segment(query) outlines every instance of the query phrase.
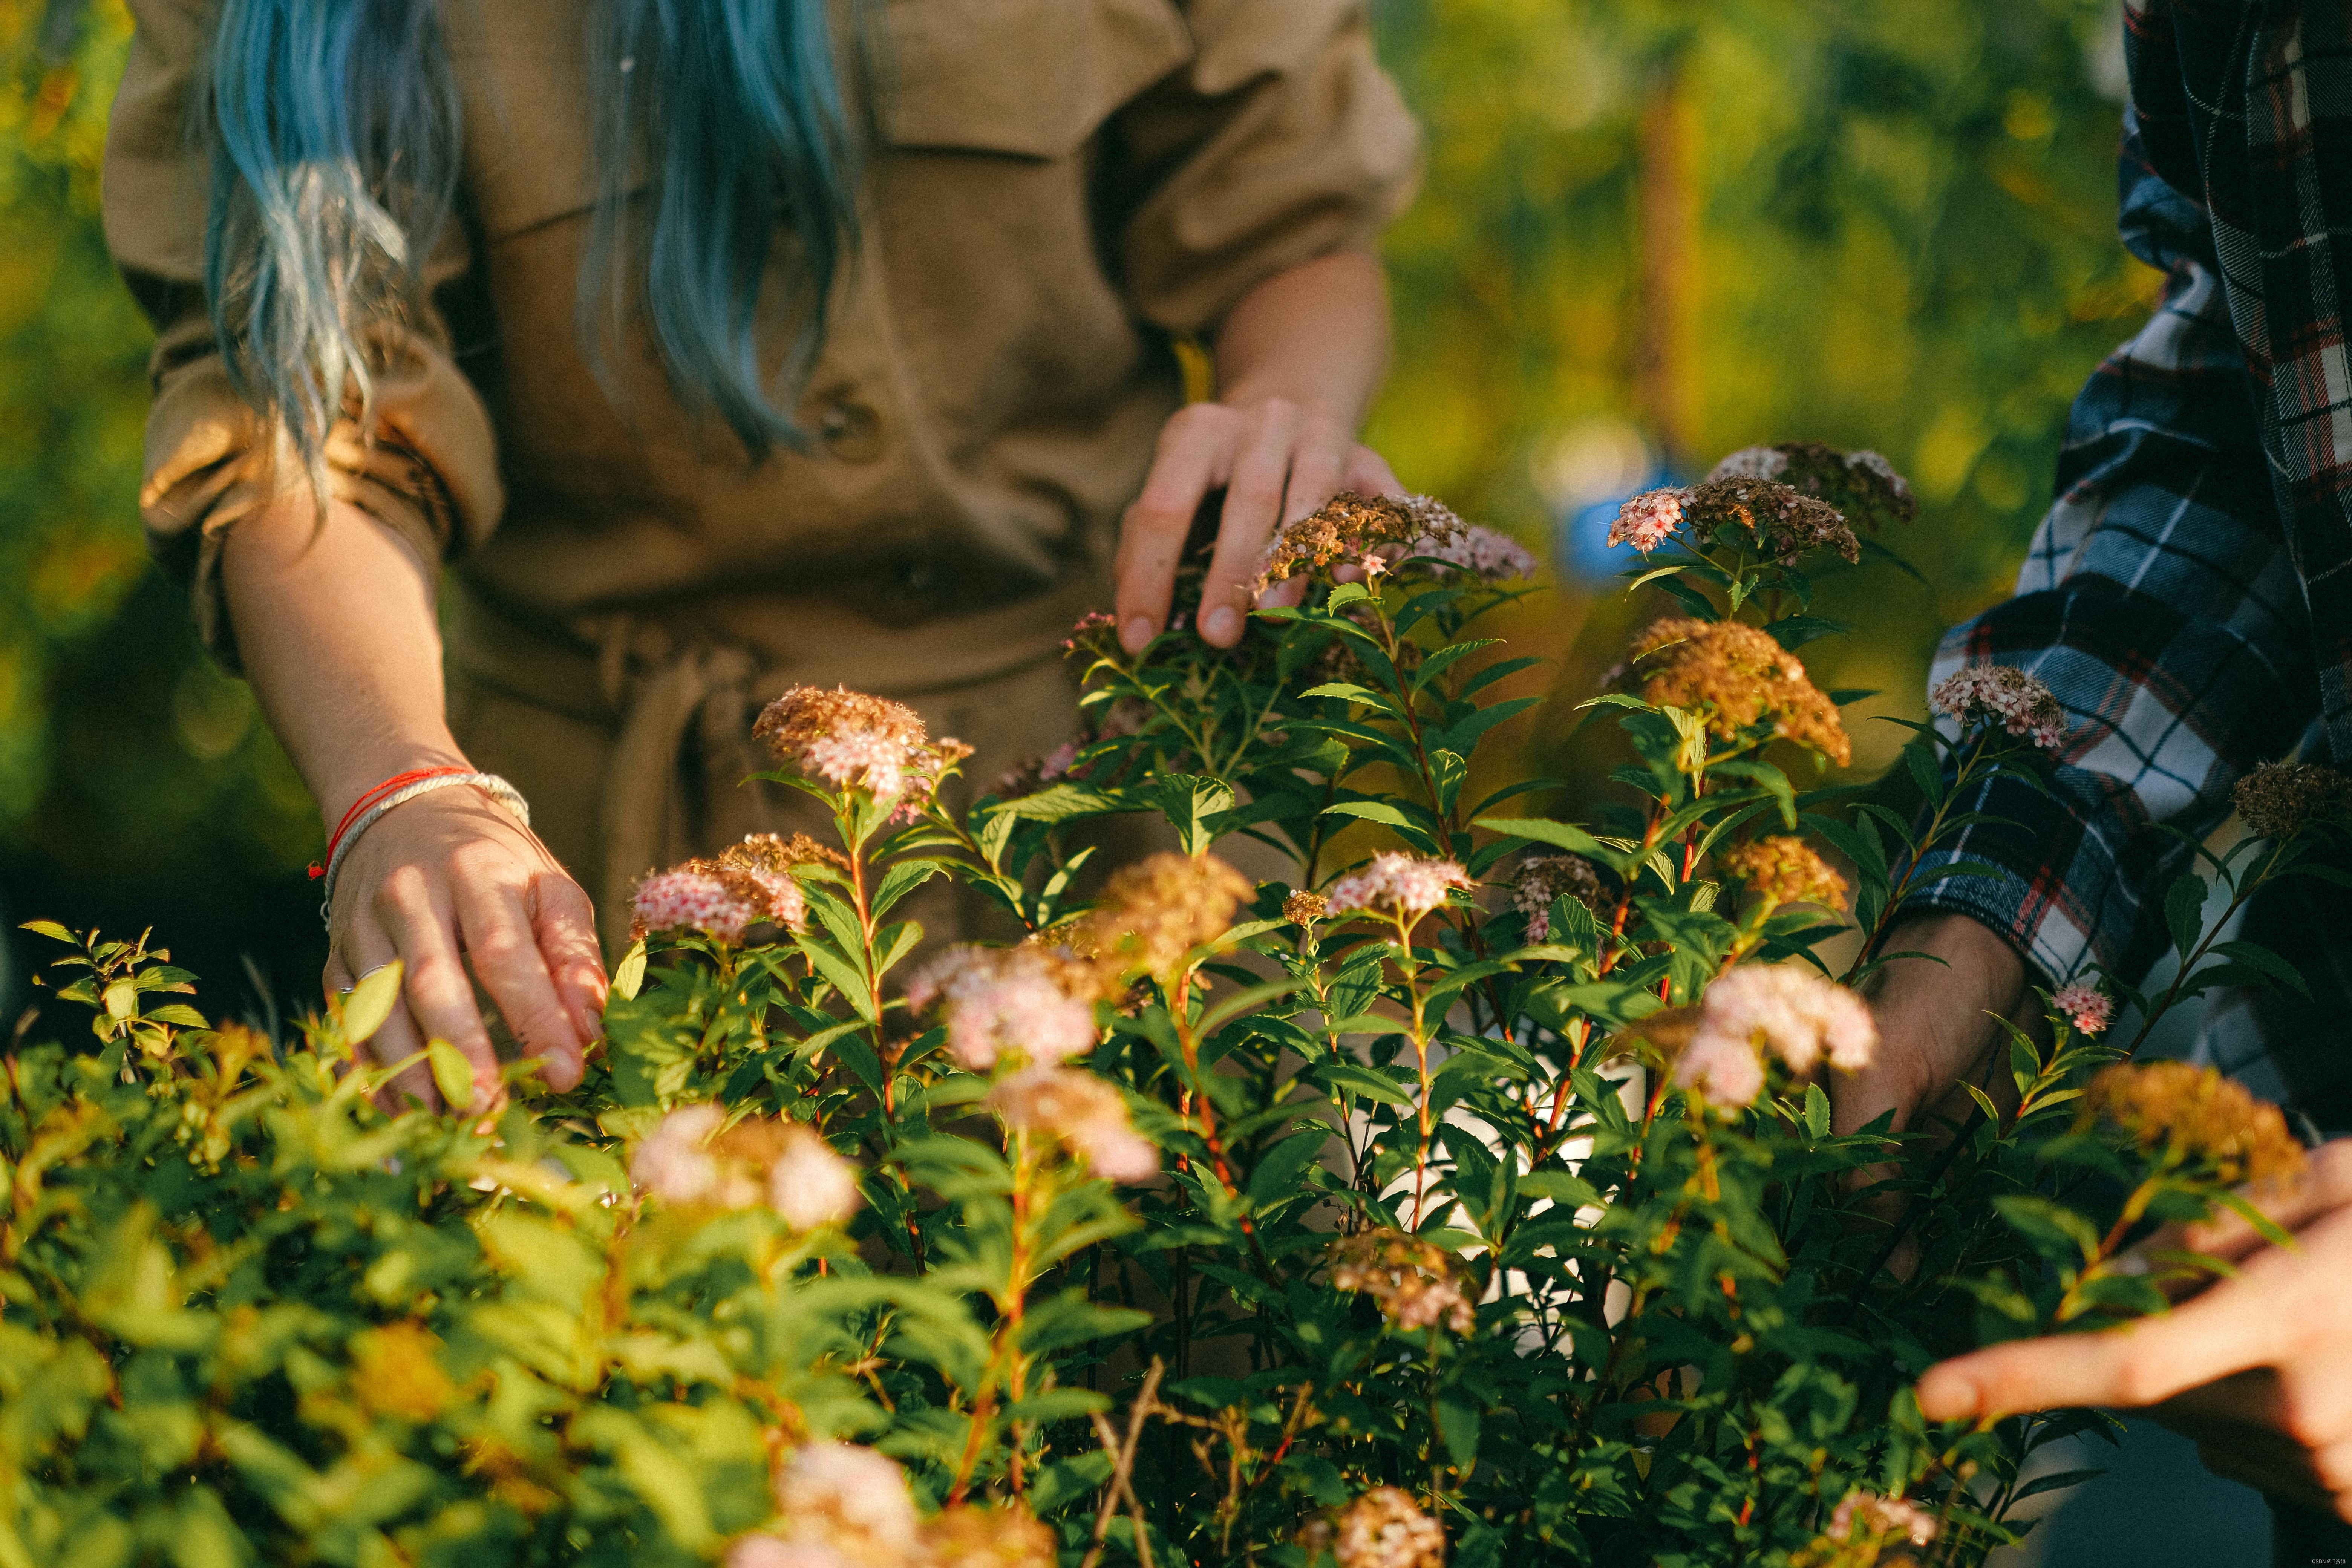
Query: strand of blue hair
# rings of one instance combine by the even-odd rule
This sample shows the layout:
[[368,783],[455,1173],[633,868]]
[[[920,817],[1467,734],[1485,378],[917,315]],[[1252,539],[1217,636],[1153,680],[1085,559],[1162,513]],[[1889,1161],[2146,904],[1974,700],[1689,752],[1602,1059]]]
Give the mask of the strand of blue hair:
[[[726,421],[754,461],[804,437],[787,411],[820,352],[834,281],[856,247],[856,160],[824,0],[591,0],[583,47],[598,101],[596,202],[576,297],[583,345],[602,378],[616,332],[641,315],[677,400]],[[214,175],[206,235],[205,300],[236,386],[287,438],[323,497],[326,436],[347,415],[367,428],[373,410],[374,333],[425,305],[425,262],[453,216],[461,169],[462,107],[433,0],[222,0],[208,85]],[[762,371],[758,327],[772,274],[788,337],[775,374]],[[640,153],[652,179],[646,192],[630,188]]]

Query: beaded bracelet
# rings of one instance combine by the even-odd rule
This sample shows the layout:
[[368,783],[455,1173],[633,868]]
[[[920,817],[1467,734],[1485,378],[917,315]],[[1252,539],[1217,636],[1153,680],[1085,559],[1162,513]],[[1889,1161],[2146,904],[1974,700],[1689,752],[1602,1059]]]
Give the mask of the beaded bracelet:
[[370,793],[377,797],[362,811],[357,805],[338,829],[323,875],[322,920],[331,925],[331,908],[334,887],[341,867],[352,847],[377,820],[389,811],[426,793],[454,785],[469,785],[481,789],[528,829],[530,818],[530,809],[522,795],[506,780],[491,773],[454,770],[436,770],[382,794],[383,786]]

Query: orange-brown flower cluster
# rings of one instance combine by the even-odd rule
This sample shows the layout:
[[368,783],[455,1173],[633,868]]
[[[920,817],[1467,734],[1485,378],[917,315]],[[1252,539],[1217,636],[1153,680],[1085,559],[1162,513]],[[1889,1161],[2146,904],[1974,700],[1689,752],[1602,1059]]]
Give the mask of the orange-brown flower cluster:
[[1097,905],[1083,922],[1079,941],[1097,952],[1106,974],[1162,976],[1171,973],[1188,952],[1230,930],[1239,908],[1255,890],[1246,877],[1215,856],[1160,852],[1112,873]]
[[2213,1179],[2226,1184],[2274,1182],[2301,1175],[2306,1164],[2305,1151],[2290,1132],[2277,1106],[2256,1100],[2246,1089],[2212,1068],[2177,1060],[2145,1064],[2117,1063],[2100,1070],[2084,1088],[2077,1120],[2078,1130],[2101,1121],[2118,1129],[2145,1149],[2174,1151],[2205,1167]]
[[1333,1288],[1371,1296],[1384,1316],[1402,1331],[1418,1331],[1441,1323],[1457,1335],[1469,1332],[1475,1322],[1475,1307],[1464,1290],[1459,1260],[1444,1248],[1392,1228],[1378,1228],[1339,1239],[1328,1247]]
[[1791,835],[1761,837],[1717,855],[1717,864],[1724,876],[1744,882],[1749,891],[1772,908],[1786,903],[1806,902],[1842,910],[1849,886],[1802,837]]
[[1834,704],[1811,682],[1801,662],[1760,629],[1740,623],[1668,617],[1653,624],[1633,643],[1630,659],[1642,677],[1641,697],[1652,703],[1701,713],[1710,732],[1728,742],[1768,723],[1773,734],[1811,749],[1842,767],[1852,760],[1852,745]]
[[1017,1503],[998,1506],[962,1504],[950,1508],[924,1524],[923,1538],[929,1568],[1055,1568],[1057,1542],[1053,1531]]
[[1367,1491],[1344,1509],[1311,1521],[1301,1531],[1297,1542],[1311,1553],[1329,1552],[1342,1568],[1444,1568],[1445,1544],[1443,1528],[1416,1504],[1411,1495],[1398,1488],[1383,1486]]
[[2338,825],[2352,818],[2352,777],[2318,763],[2278,763],[2260,765],[2237,782],[2232,793],[2233,803],[2250,828],[2259,837],[2278,840],[2290,839],[2310,827]]
[[1328,900],[1321,895],[1312,892],[1302,891],[1290,893],[1282,906],[1284,919],[1291,923],[1304,926],[1327,918],[1329,911]]
[[903,810],[919,809],[947,767],[971,754],[971,747],[951,738],[932,742],[918,714],[901,703],[861,692],[796,686],[770,704],[754,724],[754,736],[766,742],[779,761],[800,773],[843,787],[862,787],[878,799],[900,799]]
[[1850,563],[1859,562],[1860,543],[1841,511],[1828,502],[1777,480],[1738,475],[1711,478],[1687,492],[1683,502],[1684,521],[1712,532],[1737,527],[1748,534],[1759,555],[1787,563],[1818,549],[1831,549]]
[[1384,547],[1449,543],[1461,537],[1465,525],[1451,511],[1423,498],[1367,498],[1354,491],[1341,491],[1316,511],[1279,530],[1261,562],[1255,586],[1261,590],[1305,572],[1339,562],[1361,563],[1376,557]]

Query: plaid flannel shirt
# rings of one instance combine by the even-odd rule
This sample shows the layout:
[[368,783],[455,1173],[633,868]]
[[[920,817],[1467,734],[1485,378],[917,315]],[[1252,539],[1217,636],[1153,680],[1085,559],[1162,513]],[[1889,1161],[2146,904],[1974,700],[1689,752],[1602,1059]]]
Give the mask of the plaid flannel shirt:
[[[2141,0],[2126,10],[2131,83],[2121,159],[2121,234],[2131,252],[2168,275],[2154,319],[2099,367],[2073,406],[2059,467],[2057,500],[2035,533],[2014,597],[1947,636],[1931,679],[1970,663],[2014,664],[2046,681],[2068,713],[2071,731],[2040,791],[1997,780],[1968,804],[2018,824],[1978,826],[1923,867],[1981,860],[2000,874],[1937,883],[1911,902],[1961,911],[2008,935],[2052,984],[2099,964],[2137,982],[2165,947],[2163,895],[2192,857],[2159,823],[2202,838],[2228,816],[2231,786],[2252,765],[2290,753],[2352,760],[2352,377],[2338,279],[2352,272],[2352,9],[2263,0]],[[2210,1004],[2200,1052],[2330,1128],[2352,1128],[2352,914],[2336,890],[2300,880],[2274,886],[2247,910],[2242,934],[2278,949],[2305,973],[2315,996],[2219,994]]]

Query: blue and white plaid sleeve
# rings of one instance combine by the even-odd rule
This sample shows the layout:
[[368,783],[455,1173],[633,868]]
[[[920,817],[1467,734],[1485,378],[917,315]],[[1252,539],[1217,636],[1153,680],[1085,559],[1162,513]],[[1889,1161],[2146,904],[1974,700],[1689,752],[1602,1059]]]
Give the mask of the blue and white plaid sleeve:
[[[2068,714],[2068,737],[2043,772],[2047,795],[2017,780],[1993,780],[1961,805],[2015,825],[1979,825],[1924,860],[1906,909],[1963,911],[2007,936],[2046,981],[2059,984],[2095,963],[2136,982],[2163,948],[2162,893],[2191,853],[2157,823],[2202,837],[2227,816],[2231,786],[2249,766],[2286,754],[2320,710],[2307,614],[2262,450],[2252,380],[2227,311],[2206,214],[2148,164],[2132,116],[2126,117],[2121,230],[2131,252],[2168,275],[2161,306],[2147,326],[2102,364],[2074,404],[2060,462],[2057,501],[2036,531],[2014,597],[1947,635],[1930,680],[1969,664],[2012,664],[2045,681]],[[2000,874],[1932,881],[1938,868],[1961,861],[1990,863]]]

